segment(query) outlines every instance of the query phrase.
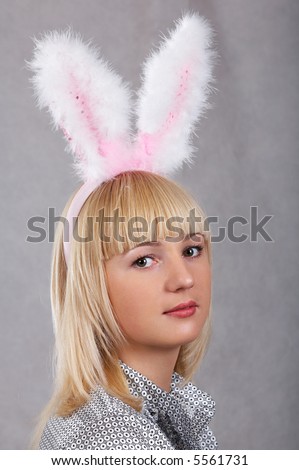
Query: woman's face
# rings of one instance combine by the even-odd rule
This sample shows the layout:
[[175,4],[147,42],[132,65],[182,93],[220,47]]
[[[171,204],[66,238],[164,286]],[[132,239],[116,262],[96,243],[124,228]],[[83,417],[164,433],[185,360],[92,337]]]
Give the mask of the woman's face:
[[[142,244],[122,254],[115,256],[106,262],[107,279],[109,296],[117,318],[122,330],[130,345],[137,351],[146,348],[176,348],[193,340],[199,335],[209,313],[211,292],[211,272],[206,243],[202,235],[196,234],[196,241],[192,241],[188,235],[186,239],[179,241],[160,240],[147,244]],[[165,313],[179,305],[193,302],[196,306],[172,313]]]

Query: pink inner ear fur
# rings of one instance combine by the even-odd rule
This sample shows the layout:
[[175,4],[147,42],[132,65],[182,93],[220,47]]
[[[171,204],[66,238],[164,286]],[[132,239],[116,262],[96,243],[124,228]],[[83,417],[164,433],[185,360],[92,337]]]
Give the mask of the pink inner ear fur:
[[165,121],[159,130],[153,134],[139,132],[137,138],[136,143],[137,147],[136,152],[143,154],[143,158],[144,158],[149,162],[149,157],[156,153],[155,152],[159,144],[167,134],[170,128],[177,122],[180,117],[182,113],[181,112],[185,102],[187,93],[188,83],[190,76],[190,66],[184,67],[180,77],[180,81],[175,95],[175,99],[173,109],[169,111],[169,112]]
[[[80,84],[72,71],[70,71],[69,76],[69,92],[73,99],[74,106],[81,119],[83,125],[90,136],[94,141],[100,155],[106,159],[107,155],[104,150],[101,149],[101,142],[103,138],[100,132],[99,127],[99,118],[95,119],[92,109],[93,108],[92,99],[89,95],[80,88]],[[76,150],[80,157],[81,152]],[[94,125],[97,120],[97,126]]]
[[160,134],[164,135],[167,131],[177,120],[181,114],[181,110],[183,106],[185,101],[189,78],[190,78],[190,67],[186,66],[183,70],[180,77],[180,81],[175,97],[174,106],[173,110],[169,112],[166,120],[161,129]]

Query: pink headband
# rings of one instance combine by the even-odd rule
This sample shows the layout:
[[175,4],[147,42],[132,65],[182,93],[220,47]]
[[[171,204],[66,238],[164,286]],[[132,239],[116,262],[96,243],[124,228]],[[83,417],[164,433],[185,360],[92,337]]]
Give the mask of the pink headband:
[[[74,198],[68,211],[69,237],[64,242],[65,259],[68,265],[75,218],[90,194],[104,181],[124,171],[145,170],[168,176],[192,157],[191,135],[198,120],[209,106],[207,99],[213,88],[211,84],[214,80],[212,74],[213,62],[217,55],[211,48],[213,32],[206,19],[196,14],[187,14],[178,21],[175,28],[143,64],[142,83],[136,102],[131,105],[131,93],[128,86],[99,55],[95,48],[84,43],[80,37],[69,31],[63,33],[53,32],[47,34],[40,40],[35,40],[34,56],[29,65],[34,74],[32,80],[39,107],[45,107],[49,110],[56,128],[62,129],[68,144],[67,148],[74,156],[74,170],[84,183]],[[133,108],[136,114],[136,135],[132,135],[130,119]]]
[[66,238],[64,233],[64,242],[63,240],[64,248],[64,253],[66,261],[70,259],[71,235],[73,231],[75,219],[78,215],[84,203],[92,192],[99,186],[98,182],[94,180],[90,180],[85,182],[78,191],[74,197],[72,201],[68,210],[66,218],[68,222],[68,237]]

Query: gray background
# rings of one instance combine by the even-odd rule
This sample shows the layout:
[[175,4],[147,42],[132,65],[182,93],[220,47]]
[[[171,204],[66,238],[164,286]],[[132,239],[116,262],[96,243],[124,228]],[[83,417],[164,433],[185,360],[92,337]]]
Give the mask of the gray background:
[[231,243],[227,238],[221,243],[214,243],[214,293],[213,304],[214,334],[208,353],[196,379],[197,384],[211,393],[217,404],[216,415],[212,425],[221,449],[298,449],[299,439],[298,371],[299,327],[297,297],[298,285],[298,88],[299,0],[212,0],[208,1],[144,0],[64,0],[56,1],[24,0],[1,0],[0,34],[1,62],[1,141],[1,312],[0,353],[1,357],[0,444],[1,449],[22,449],[27,448],[35,417],[49,397],[52,383],[51,356],[53,341],[49,295],[51,243],[27,243],[27,221],[33,214],[47,217],[48,207],[54,207],[58,216],[78,181],[71,175],[70,156],[64,153],[65,144],[60,134],[51,132],[47,114],[35,108],[23,59],[31,59],[33,36],[45,31],[69,25],[101,46],[103,54],[135,89],[139,86],[140,65],[153,43],[157,45],[160,32],[165,32],[184,10],[192,9],[207,17],[215,27],[220,58],[216,71],[218,93],[212,96],[213,108],[201,122],[195,142],[198,149],[198,157],[192,168],[185,167],[175,178],[194,194],[209,215],[219,216],[224,227],[234,214],[249,218],[250,206],[258,206],[259,219],[268,214],[274,216],[266,227],[274,242],[267,243],[259,237],[258,242]]

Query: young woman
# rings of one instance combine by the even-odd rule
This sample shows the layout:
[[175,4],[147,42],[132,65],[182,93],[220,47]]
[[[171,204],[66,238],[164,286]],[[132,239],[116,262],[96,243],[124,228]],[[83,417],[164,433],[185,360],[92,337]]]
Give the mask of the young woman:
[[[54,393],[41,419],[36,436],[36,447],[47,449],[216,449],[217,443],[208,423],[214,414],[215,403],[207,393],[201,391],[190,381],[205,352],[210,332],[211,276],[211,254],[210,235],[205,226],[205,215],[192,197],[176,184],[162,175],[177,167],[190,156],[188,138],[194,122],[205,106],[212,54],[208,47],[210,43],[210,31],[205,21],[195,15],[184,17],[170,39],[148,63],[146,79],[137,106],[139,118],[137,135],[133,142],[125,141],[121,115],[125,106],[126,91],[107,67],[95,73],[94,55],[89,55],[77,38],[53,36],[38,44],[32,67],[36,73],[34,80],[41,104],[48,107],[67,138],[71,149],[77,156],[76,167],[85,182],[64,209],[65,224],[58,227],[53,252],[51,297],[56,341],[56,376]],[[163,91],[155,85],[176,69],[177,79]],[[118,114],[109,120],[105,114],[113,113],[115,90],[111,84],[116,82],[118,97],[114,112]],[[97,97],[108,86],[110,102]],[[159,115],[157,126],[153,125],[153,115]],[[62,96],[67,96],[67,103],[61,106]],[[93,69],[86,79],[87,69]],[[176,58],[181,49],[181,60]],[[168,67],[160,74],[167,61]],[[194,41],[190,50],[190,37]]]
[[52,296],[56,341],[57,365],[56,390],[46,413],[46,418],[52,415],[43,433],[40,444],[41,449],[201,449],[213,449],[217,445],[208,424],[214,413],[214,403],[209,395],[199,390],[189,382],[204,354],[210,331],[211,253],[209,233],[204,230],[204,214],[192,198],[175,183],[153,173],[136,171],[122,173],[105,182],[90,195],[81,210],[78,219],[78,240],[73,241],[71,264],[66,268],[63,246],[63,225],[57,232],[54,249],[52,272]]

